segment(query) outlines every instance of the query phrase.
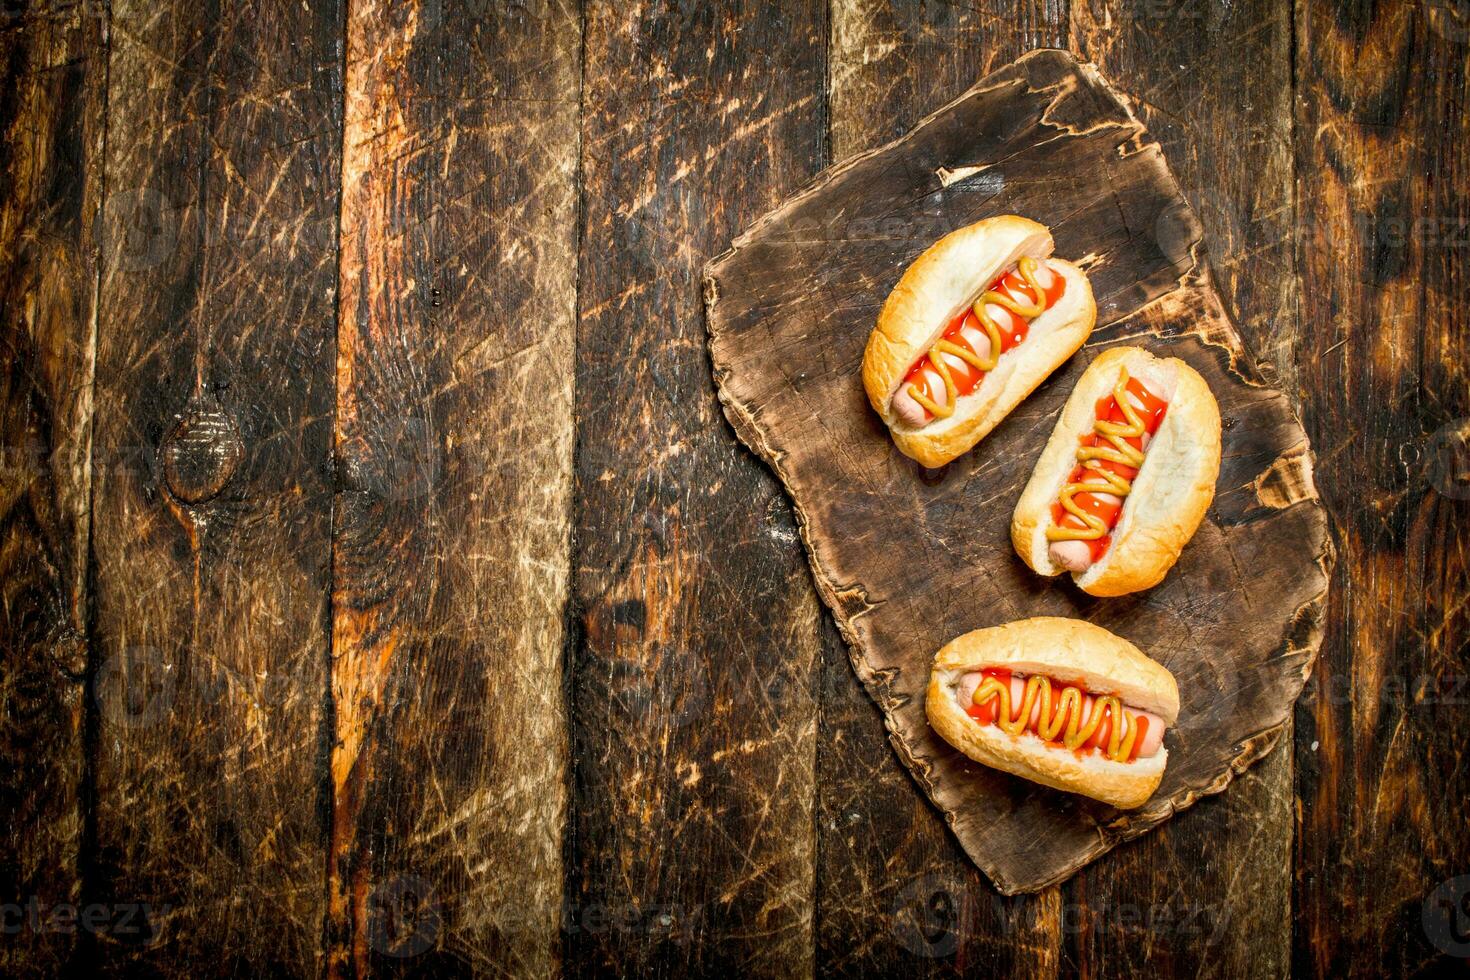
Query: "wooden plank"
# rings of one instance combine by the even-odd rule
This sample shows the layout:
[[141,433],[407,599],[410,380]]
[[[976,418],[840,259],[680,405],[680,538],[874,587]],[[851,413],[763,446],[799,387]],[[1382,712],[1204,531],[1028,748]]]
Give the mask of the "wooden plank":
[[979,78],[1035,47],[1067,47],[1069,3],[1043,0],[986,0],[980,3],[952,4],[910,0],[834,0],[832,7],[830,130],[834,163],[904,135],[919,120],[967,90]]
[[[822,974],[886,975],[901,971],[927,976],[972,972],[1020,977],[1054,977],[1061,945],[1058,890],[1013,898],[1000,897],[963,853],[933,807],[918,791],[886,739],[881,713],[858,681],[844,645],[834,639],[824,653],[818,760],[820,774],[816,957]],[[972,5],[840,0],[832,5],[830,134],[834,163],[905,134],[919,119],[961,94],[989,70],[1036,46],[1064,46],[1068,32],[1066,5],[991,3]]]
[[95,760],[97,812],[92,901],[147,904],[133,923],[139,934],[100,936],[101,956],[115,972],[190,976],[207,964],[223,973],[318,973],[324,905],[324,741],[331,498],[329,480],[336,196],[340,154],[340,7],[332,0],[227,5],[115,0],[112,15],[106,166],[107,203],[97,353],[94,525],[99,723]]
[[1463,969],[1470,846],[1464,830],[1470,774],[1463,762],[1470,582],[1470,422],[1470,315],[1465,302],[1470,263],[1470,114],[1466,114],[1470,20],[1462,3],[1391,4],[1296,4],[1296,157],[1303,336],[1299,367],[1325,495],[1334,507],[1341,559],[1313,701],[1299,712],[1297,721],[1296,974],[1319,977],[1448,975]]
[[58,907],[80,899],[85,710],[83,684],[88,656],[87,542],[90,518],[90,462],[97,272],[94,231],[100,201],[106,67],[105,22],[99,7],[40,5],[29,11],[0,15],[0,362],[0,612],[0,739],[8,759],[0,778],[0,820],[9,842],[0,865],[0,904],[6,909],[4,942],[0,942],[0,975],[58,976],[78,947],[76,929],[55,929]]
[[573,593],[582,625],[571,668],[574,793],[568,850],[567,975],[803,974],[812,969],[813,800],[819,612],[787,502],[765,468],[738,444],[721,418],[711,385],[700,295],[699,267],[744,225],[821,168],[824,144],[826,3],[594,3],[587,9],[582,147],[584,236],[581,252],[577,378],[576,565]]
[[562,690],[563,608],[568,580],[574,342],[579,13],[570,2],[415,4],[354,0],[348,14],[336,449],[342,478],[334,542],[332,819],[330,973],[552,975],[558,960],[567,753]]
[[[900,756],[938,806],[968,854],[1006,894],[1040,890],[1214,792],[1270,748],[1286,723],[1315,653],[1330,550],[1300,426],[1243,349],[1215,293],[1201,247],[1176,248],[1171,225],[1130,216],[1174,214],[1196,240],[1199,234],[1156,145],[1101,77],[1060,50],[1031,53],[985,79],[902,140],[833,168],[756,225],[706,269],[711,348],[722,402],[742,439],[771,464],[794,497],[821,594],[854,647],[857,670],[883,711]],[[1060,255],[1084,256],[1100,313],[1091,351],[1128,341],[1187,360],[1218,397],[1228,432],[1216,499],[1199,534],[1169,578],[1148,593],[1106,603],[1030,575],[1012,554],[1005,510],[997,514],[996,499],[1014,499],[1029,476],[1035,448],[1082,369],[1081,359],[1068,365],[990,436],[983,449],[928,477],[896,452],[854,381],[873,318],[899,272],[945,227],[960,227],[985,216],[1044,208],[1062,216],[1052,224]],[[1147,804],[1125,813],[973,765],[934,735],[923,710],[932,652],[951,637],[979,626],[1035,615],[1081,616],[1130,637],[1177,675],[1182,704],[1162,785]],[[789,356],[818,334],[825,341],[822,363],[794,372]]]
[[[1194,0],[1179,4],[1111,0],[1073,6],[1075,46],[1125,87],[1141,118],[1156,137],[1200,222],[1220,291],[1247,346],[1290,384],[1302,335],[1295,317],[1292,221],[1290,6],[1282,0],[1262,0],[1229,6]],[[1289,970],[1291,935],[1291,772],[1289,735],[1265,762],[1234,782],[1223,796],[1203,803],[1113,858],[1085,870],[1063,890],[1066,973],[1283,977]]]

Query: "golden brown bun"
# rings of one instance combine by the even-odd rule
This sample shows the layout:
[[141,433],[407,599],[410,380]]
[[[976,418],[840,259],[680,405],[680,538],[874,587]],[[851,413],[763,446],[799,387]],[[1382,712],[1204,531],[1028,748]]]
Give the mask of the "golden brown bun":
[[1121,347],[1105,350],[1085,371],[1071,394],[1014,512],[1010,535],[1016,552],[1035,572],[1052,577],[1064,571],[1050,559],[1045,531],[1052,525],[1052,507],[1074,465],[1079,438],[1093,428],[1097,401],[1112,391],[1121,368],[1127,366],[1130,376],[1172,388],[1168,410],[1149,447],[1103,558],[1072,578],[1083,591],[1096,596],[1118,596],[1153,587],[1163,579],[1197,529],[1213,499],[1221,456],[1221,427],[1218,404],[1201,375],[1177,358],[1158,358],[1141,348]]
[[1095,694],[1115,694],[1129,707],[1154,712],[1172,727],[1177,719],[1180,701],[1174,676],[1127,641],[1086,621],[1054,617],[1038,617],[967,633],[951,641],[936,654],[926,698],[926,713],[933,729],[972,760],[1059,790],[1078,793],[1127,810],[1143,804],[1159,786],[1167,761],[1167,750],[1161,746],[1155,756],[1126,763],[1114,762],[1101,753],[1082,755],[1050,746],[1031,732],[1012,737],[997,725],[981,725],[966,714],[956,699],[955,688],[963,674],[985,668],[1003,667],[1021,675],[1041,674],[1057,681],[1075,684]]
[[958,399],[955,412],[948,419],[936,419],[916,430],[895,418],[889,403],[908,370],[934,345],[950,322],[1002,273],[1022,257],[1049,258],[1054,245],[1046,226],[1020,216],[1006,215],[985,219],[945,235],[911,264],[890,293],[864,351],[863,382],[871,405],[889,427],[896,445],[903,453],[929,467],[942,466],[972,448],[1086,341],[1095,323],[1097,309],[1086,274],[1070,263],[1052,258],[1048,264],[1068,282],[1061,300],[1032,321],[1024,342],[1004,355],[975,391]]

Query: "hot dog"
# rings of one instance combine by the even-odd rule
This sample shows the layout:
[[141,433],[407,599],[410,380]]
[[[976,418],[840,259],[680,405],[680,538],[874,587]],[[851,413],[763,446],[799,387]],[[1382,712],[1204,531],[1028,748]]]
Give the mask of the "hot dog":
[[1127,810],[1142,805],[1159,786],[1168,759],[1163,735],[1177,720],[1179,701],[1177,685],[1171,673],[1124,639],[1085,621],[1041,616],[968,633],[951,641],[936,654],[926,697],[926,712],[933,730],[970,759],[1056,789],[1078,793]]
[[1140,348],[1118,347],[1102,353],[1079,379],[1016,507],[1011,526],[1012,545],[1028,567],[1048,577],[1070,571],[1078,587],[1095,596],[1117,596],[1153,587],[1163,579],[1199,526],[1212,500],[1220,464],[1221,428],[1218,406],[1204,379],[1192,368],[1176,358],[1157,358]]
[[911,263],[889,295],[864,350],[863,381],[871,405],[889,428],[895,444],[905,454],[927,466],[940,467],[972,448],[1084,342],[1095,324],[1096,308],[1088,277],[1072,264],[1052,257],[1053,240],[1046,226],[1017,215],[988,218],[945,235]]

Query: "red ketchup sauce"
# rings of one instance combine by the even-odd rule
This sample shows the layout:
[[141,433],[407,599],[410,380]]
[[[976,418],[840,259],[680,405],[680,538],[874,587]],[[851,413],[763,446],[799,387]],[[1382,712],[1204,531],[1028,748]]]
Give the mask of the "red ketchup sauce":
[[[1166,413],[1168,403],[1156,397],[1137,378],[1130,378],[1126,388],[1135,398],[1137,407],[1150,437],[1156,433]],[[1103,500],[1091,493],[1078,493],[1072,499],[1079,507],[1105,521],[1110,529],[1116,525],[1123,505],[1122,501]],[[1131,481],[1139,470],[1125,464],[1102,460],[1092,460],[1085,464],[1078,463],[1067,479],[1067,483],[1082,482],[1086,469],[1105,469]],[[1127,422],[1126,416],[1110,393],[1096,403],[1095,418],[1122,424]],[[1086,523],[1063,508],[1059,501],[1052,504],[1052,519],[1058,527],[1085,528]],[[1106,553],[1111,540],[1109,535],[1088,542],[1095,563]],[[1080,438],[1080,446],[1091,447],[1104,441],[1095,430]],[[1135,448],[1142,449],[1142,436],[1124,440]]]
[[[1076,754],[1083,755],[1106,750],[1111,734],[1113,718],[1111,711],[1103,717],[1094,733],[1077,748]],[[982,725],[997,724],[1000,698],[994,696],[982,704],[966,706],[966,713]],[[1127,711],[1139,730],[1129,752],[1127,762],[1136,760],[1148,730],[1148,718]],[[1001,668],[986,668],[981,671],[982,678],[993,678],[1004,684],[1010,684],[1011,671]],[[1077,720],[1079,728],[1084,726],[1094,703],[1089,694],[1083,689],[1082,717]],[[1066,686],[1052,679],[1053,711],[1058,711],[1061,691]],[[1042,719],[1040,711],[1034,711],[1035,720],[1029,720],[1024,730],[1035,735]],[[1064,715],[1060,719],[1053,715],[1048,721],[1061,721],[1059,732],[1066,732],[1071,720]],[[1021,707],[1020,702],[1013,702],[1010,707],[1013,718]],[[1048,741],[1048,745],[1055,748],[1066,748],[1061,741]]]
[[[943,405],[948,398],[942,378],[933,370],[927,352],[910,369],[904,378],[903,385],[913,384],[916,390],[931,401]],[[999,327],[1001,340],[999,356],[1021,343],[1026,337],[1030,321],[996,304],[989,304],[991,315]],[[980,385],[985,373],[961,358],[941,354],[950,368],[957,390],[957,398],[971,393]],[[1016,268],[993,282],[987,291],[1001,292],[1020,304],[1033,305],[1038,299]],[[945,330],[941,338],[978,354],[963,332],[966,326],[984,335],[985,331],[974,311],[972,306],[954,318]],[[1038,265],[1036,278],[1043,291],[1042,303],[1045,310],[1051,308],[1065,293],[1066,279],[1043,262]],[[934,417],[926,411],[926,420]]]

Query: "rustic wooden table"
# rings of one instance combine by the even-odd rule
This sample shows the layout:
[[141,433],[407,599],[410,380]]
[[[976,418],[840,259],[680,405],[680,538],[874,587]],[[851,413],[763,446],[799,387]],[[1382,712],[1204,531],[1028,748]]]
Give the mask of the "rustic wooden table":
[[[569,0],[6,1],[0,9],[0,328],[1,744],[0,975],[833,974],[1411,976],[1461,967],[1470,950],[1466,769],[1470,366],[1470,7],[1462,0],[1392,3],[1118,0],[573,3]],[[1000,898],[964,856],[897,762],[813,588],[787,499],[720,417],[705,345],[699,269],[740,230],[828,165],[899,135],[989,69],[1039,45],[1071,48],[1131,94],[1201,216],[1222,290],[1247,342],[1281,379],[1312,438],[1338,555],[1322,654],[1288,740],[1227,790],[1035,897]]]

